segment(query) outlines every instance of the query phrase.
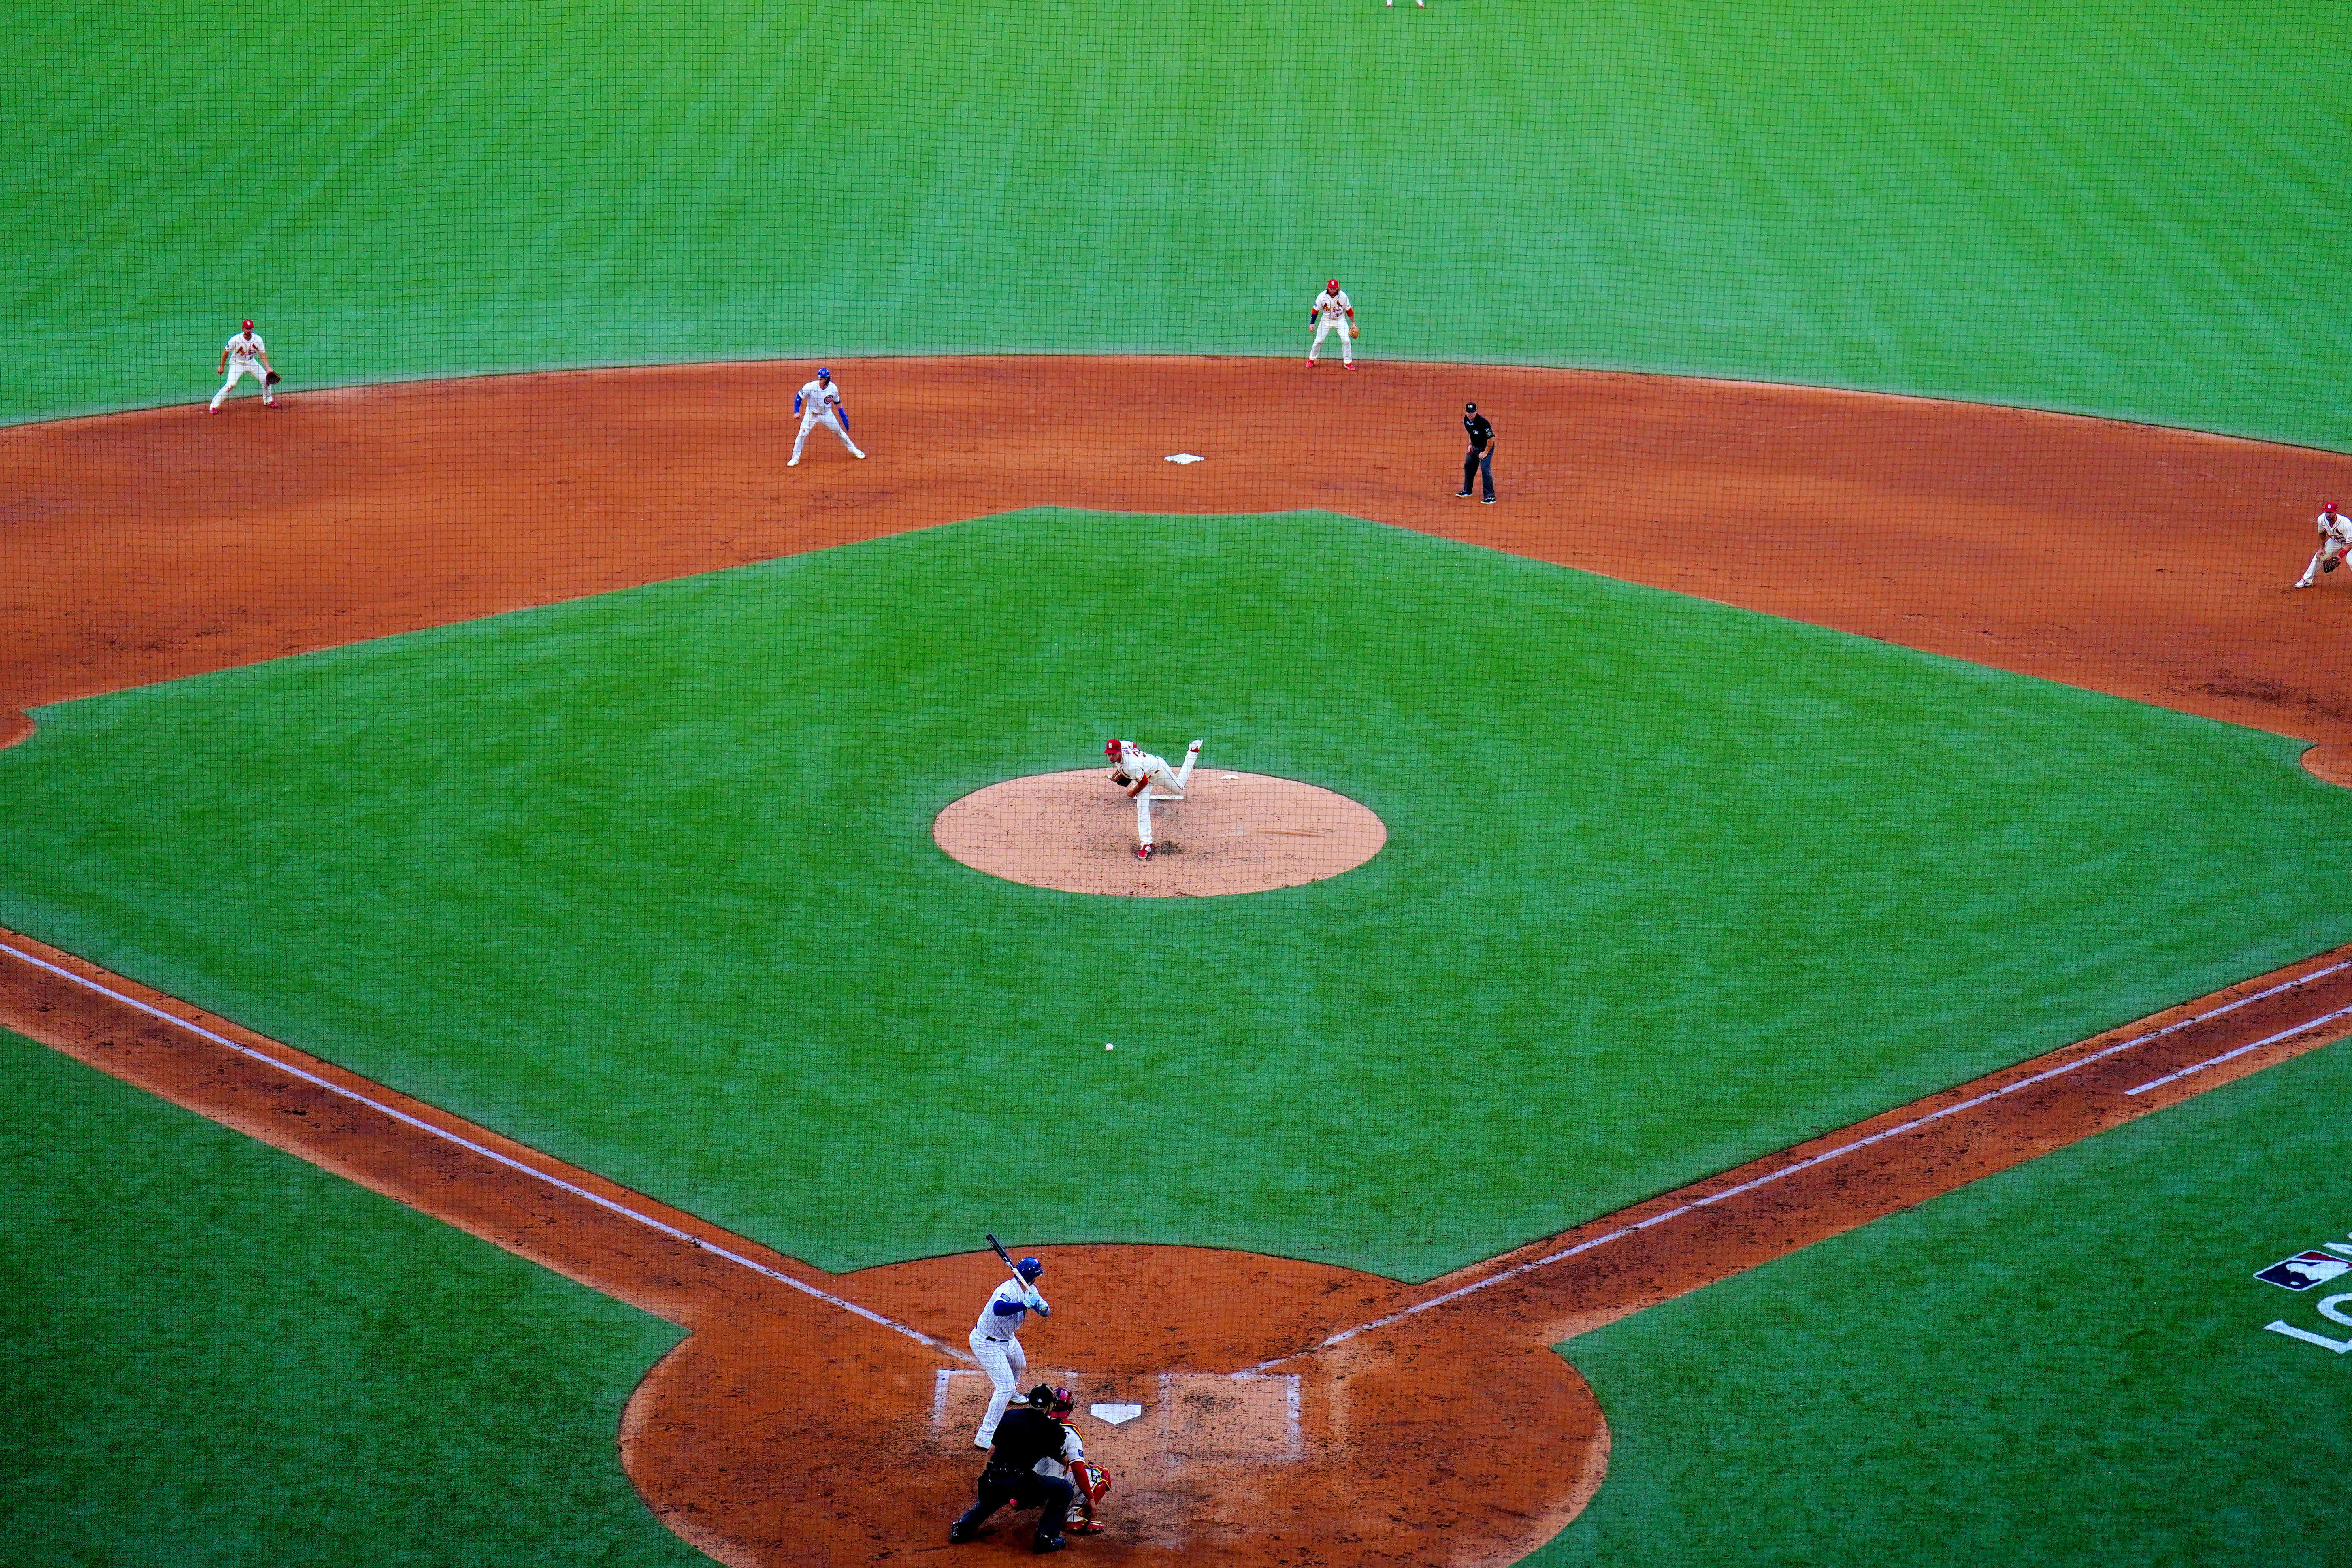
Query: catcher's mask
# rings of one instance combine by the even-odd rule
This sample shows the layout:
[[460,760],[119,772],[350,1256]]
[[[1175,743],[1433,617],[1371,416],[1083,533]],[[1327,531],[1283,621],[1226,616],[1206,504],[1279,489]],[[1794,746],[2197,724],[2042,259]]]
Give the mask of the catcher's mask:
[[1051,1415],[1058,1415],[1067,1414],[1074,1408],[1075,1395],[1068,1388],[1051,1385],[1038,1385],[1028,1394],[1027,1402],[1033,1406]]
[[1042,1261],[1033,1256],[1020,1260],[1016,1267],[1016,1273],[1025,1281],[1033,1281],[1043,1274],[1044,1268]]

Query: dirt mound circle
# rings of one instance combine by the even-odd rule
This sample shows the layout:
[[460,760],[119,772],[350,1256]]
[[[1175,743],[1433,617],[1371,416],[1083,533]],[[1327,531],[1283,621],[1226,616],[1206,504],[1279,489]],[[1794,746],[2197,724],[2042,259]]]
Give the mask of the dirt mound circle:
[[[1024,1325],[1025,1378],[1070,1385],[1087,1452],[1114,1476],[1101,1534],[1076,1543],[1095,1568],[1191,1563],[1246,1567],[1489,1564],[1517,1562],[1565,1527],[1595,1492],[1607,1468],[1609,1431],[1594,1395],[1569,1363],[1511,1325],[1501,1331],[1474,1314],[1425,1314],[1321,1352],[1266,1363],[1410,1294],[1394,1281],[1332,1266],[1205,1248],[1111,1245],[1044,1248],[1054,1315]],[[988,1378],[845,1313],[788,1322],[751,1312],[705,1321],[652,1370],[629,1402],[620,1451],[629,1476],[656,1514],[696,1547],[726,1563],[864,1563],[947,1555],[946,1523],[971,1502],[982,1461],[972,1436],[989,1393]],[[957,1343],[1002,1273],[986,1253],[869,1268],[833,1282],[848,1298]],[[953,1556],[978,1563],[1030,1560],[1036,1514],[1009,1510]]]
[[1203,768],[1196,771],[1182,799],[1157,802],[1151,809],[1157,851],[1149,862],[1137,859],[1138,829],[1134,805],[1098,768],[1032,775],[991,785],[950,804],[933,822],[933,837],[945,853],[966,866],[1011,881],[1066,891],[1129,897],[1212,896],[1288,888],[1334,877],[1369,861],[1387,842],[1387,827],[1371,810],[1335,792],[1293,780]]

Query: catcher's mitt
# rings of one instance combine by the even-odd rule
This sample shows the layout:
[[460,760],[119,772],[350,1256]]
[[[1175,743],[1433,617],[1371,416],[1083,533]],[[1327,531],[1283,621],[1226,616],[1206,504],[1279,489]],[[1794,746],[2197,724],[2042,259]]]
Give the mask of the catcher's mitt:
[[278,384],[282,380],[279,374],[273,369],[266,372],[265,384],[268,385]]

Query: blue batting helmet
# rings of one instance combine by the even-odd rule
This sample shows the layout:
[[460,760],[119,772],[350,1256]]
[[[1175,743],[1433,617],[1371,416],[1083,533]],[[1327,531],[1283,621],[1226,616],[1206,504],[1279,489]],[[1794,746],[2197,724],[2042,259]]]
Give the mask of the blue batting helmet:
[[830,373],[829,368],[820,366],[815,374],[820,378],[830,378]]
[[1016,1271],[1023,1279],[1033,1281],[1042,1274],[1044,1266],[1040,1260],[1033,1256],[1020,1260],[1016,1267]]

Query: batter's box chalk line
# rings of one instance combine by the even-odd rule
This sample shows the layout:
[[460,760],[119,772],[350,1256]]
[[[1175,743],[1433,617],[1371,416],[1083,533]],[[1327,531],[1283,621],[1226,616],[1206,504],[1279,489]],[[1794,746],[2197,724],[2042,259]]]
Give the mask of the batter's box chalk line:
[[[1108,1426],[1123,1427],[1149,1415],[1153,1424],[1138,1429],[1150,1433],[1163,1451],[1193,1458],[1284,1463],[1303,1458],[1300,1375],[1246,1372],[1231,1373],[1162,1372],[1154,1378],[1154,1405],[1097,1404],[1085,1406],[1090,1415]],[[968,1369],[936,1370],[931,1416],[935,1435],[949,1432],[952,1390],[963,1395],[951,1403],[973,1405],[965,1421],[973,1426],[990,1386],[986,1372]],[[1037,1379],[1067,1386],[1084,1394],[1084,1378],[1073,1371],[1036,1373]]]

